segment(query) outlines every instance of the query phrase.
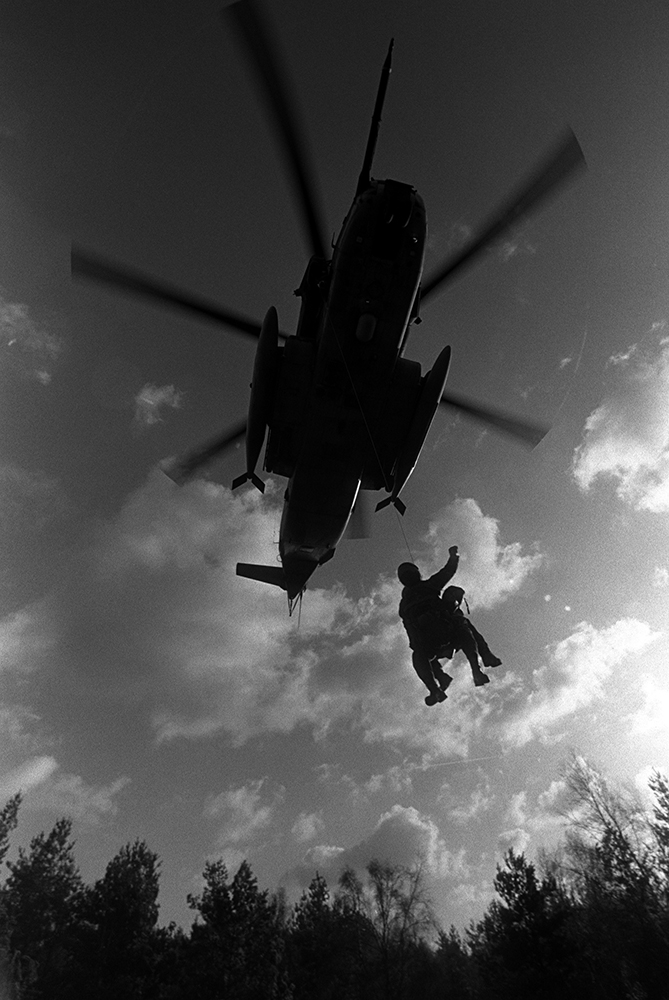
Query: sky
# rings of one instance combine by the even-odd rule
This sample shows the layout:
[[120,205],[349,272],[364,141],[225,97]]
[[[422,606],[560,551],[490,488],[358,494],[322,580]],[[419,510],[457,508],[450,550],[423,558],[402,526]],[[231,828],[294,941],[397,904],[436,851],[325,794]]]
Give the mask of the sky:
[[[294,330],[299,305],[294,296],[308,257],[288,183],[244,59],[213,2],[161,3],[8,0],[0,13],[0,794],[25,793],[16,843],[71,815],[82,876],[92,882],[123,843],[142,837],[162,857],[161,922],[189,923],[186,894],[199,891],[205,860],[222,856],[232,871],[246,857],[264,888],[283,886],[293,900],[319,870],[333,887],[344,864],[422,862],[438,919],[461,928],[482,915],[491,897],[495,868],[510,845],[534,859],[563,836],[564,764],[573,749],[642,794],[652,767],[669,772],[669,129],[669,11],[661,0],[441,2],[264,0],[307,127],[329,230],[336,233],[354,195],[382,61],[394,35],[394,61],[373,174],[414,184],[426,203],[428,273],[510,192],[569,124],[581,143],[589,170],[426,308],[405,353],[428,369],[446,343],[453,349],[449,389],[553,426],[543,443],[529,452],[448,412],[437,415],[404,497],[404,522],[391,507],[374,516],[372,538],[346,541],[310,582],[300,615],[290,618],[280,590],[234,576],[235,562],[274,562],[284,480],[269,477],[266,495],[228,487],[244,468],[243,449],[232,452],[203,478],[180,489],[159,471],[161,460],[187,451],[244,416],[254,344],[224,329],[70,281],[72,240],[255,317],[275,304],[283,329]],[[474,689],[465,660],[456,659],[448,701],[428,709],[398,616],[397,564],[411,557],[427,573],[442,566],[455,543],[462,556],[455,582],[466,588],[473,620],[503,661],[486,688]]]

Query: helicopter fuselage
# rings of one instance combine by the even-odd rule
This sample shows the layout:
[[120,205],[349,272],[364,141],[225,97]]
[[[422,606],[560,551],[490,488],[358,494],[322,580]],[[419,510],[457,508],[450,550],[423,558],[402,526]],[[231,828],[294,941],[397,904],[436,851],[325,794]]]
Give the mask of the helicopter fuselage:
[[300,596],[313,571],[332,557],[354,510],[361,489],[387,491],[377,510],[392,503],[401,514],[405,511],[400,494],[416,464],[437,408],[443,405],[534,448],[549,428],[444,390],[450,362],[450,347],[444,347],[429,372],[423,376],[419,364],[402,356],[412,322],[419,321],[418,310],[513,225],[541,205],[572,172],[586,163],[577,140],[570,129],[536,171],[464,245],[449,256],[421,285],[427,221],[422,200],[412,186],[392,180],[372,180],[371,170],[391,68],[392,39],[383,65],[363,161],[351,207],[329,260],[311,166],[283,69],[256,0],[234,0],[222,11],[224,21],[236,32],[251,59],[259,87],[274,124],[296,198],[311,256],[297,294],[303,299],[295,335],[280,333],[276,308],[269,308],[262,323],[210,300],[78,247],[72,247],[72,275],[110,285],[127,294],[179,309],[258,339],[248,417],[181,459],[168,459],[160,465],[174,481],[183,484],[245,436],[246,470],[232,482],[233,489],[249,481],[262,492],[265,486],[256,469],[266,437],[264,470],[288,479],[280,530],[280,567],[237,563],[238,575],[283,587],[292,603]]
[[[297,335],[287,338],[284,347],[266,351],[265,371],[254,370],[254,386],[259,378],[263,389],[252,392],[248,427],[260,423],[259,413],[267,414],[269,435],[263,468],[289,478],[280,528],[279,550],[289,599],[295,599],[313,571],[331,558],[345,531],[361,488],[393,490],[393,472],[419,401],[422,384],[419,364],[400,358],[406,328],[415,314],[423,262],[426,233],[425,209],[420,195],[411,186],[388,180],[374,182],[356,198],[345,220],[330,263],[312,258],[297,293],[303,298]],[[413,468],[429,424],[415,450]],[[247,456],[254,466],[258,454]],[[274,365],[274,379],[267,374]]]

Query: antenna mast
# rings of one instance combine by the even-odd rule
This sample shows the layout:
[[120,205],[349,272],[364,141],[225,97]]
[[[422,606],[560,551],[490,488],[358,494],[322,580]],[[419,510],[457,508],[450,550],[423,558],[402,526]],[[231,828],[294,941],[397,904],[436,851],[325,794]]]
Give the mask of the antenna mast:
[[377,141],[381,119],[381,114],[391,70],[391,62],[394,39],[391,39],[387,55],[383,66],[376,99],[363,165],[358,181],[356,192],[356,198],[371,185],[371,168]]

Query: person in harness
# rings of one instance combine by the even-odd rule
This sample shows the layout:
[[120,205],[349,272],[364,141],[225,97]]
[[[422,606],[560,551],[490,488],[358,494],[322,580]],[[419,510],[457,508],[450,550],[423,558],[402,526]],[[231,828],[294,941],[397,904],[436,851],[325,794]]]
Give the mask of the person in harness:
[[[461,607],[463,599],[469,614],[469,607],[464,596],[465,592],[463,588],[455,586],[448,586],[441,596],[441,601],[446,613],[461,618],[473,635],[476,642],[478,653],[484,667],[493,668],[501,665],[502,661],[491,650],[482,634],[476,629],[471,620],[465,617]],[[445,657],[451,659],[458,648],[451,648],[444,653]]]
[[413,666],[417,674],[428,689],[428,694],[425,699],[426,705],[433,705],[446,699],[446,691],[453,678],[442,670],[439,658],[460,648],[469,661],[475,686],[480,686],[489,682],[489,678],[482,670],[479,662],[477,642],[463,614],[448,610],[449,605],[444,603],[439,595],[456,572],[459,562],[458,546],[450,546],[449,551],[449,560],[441,570],[424,580],[417,566],[412,563],[402,563],[398,568],[398,577],[403,586],[399,612],[409,639]]

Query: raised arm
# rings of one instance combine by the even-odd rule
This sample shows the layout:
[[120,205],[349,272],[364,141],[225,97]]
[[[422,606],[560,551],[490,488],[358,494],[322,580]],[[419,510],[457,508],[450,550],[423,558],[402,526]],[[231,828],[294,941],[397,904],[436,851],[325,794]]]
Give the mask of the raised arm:
[[449,549],[449,559],[445,566],[426,581],[440,593],[455,574],[459,563],[459,555],[457,546],[451,546]]

